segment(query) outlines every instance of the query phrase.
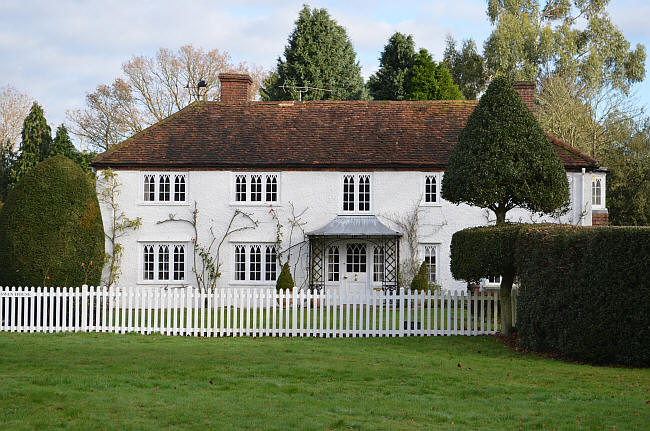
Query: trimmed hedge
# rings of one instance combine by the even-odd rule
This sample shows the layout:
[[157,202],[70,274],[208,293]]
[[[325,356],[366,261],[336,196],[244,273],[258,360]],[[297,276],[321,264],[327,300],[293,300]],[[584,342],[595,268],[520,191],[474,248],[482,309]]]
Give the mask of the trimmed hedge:
[[520,230],[526,226],[521,224],[506,224],[498,226],[487,226],[464,229],[453,234],[450,247],[451,263],[451,271],[454,278],[474,282],[487,277],[500,275],[515,265],[514,261],[517,239]]
[[282,268],[279,276],[276,282],[276,290],[279,291],[282,289],[289,290],[293,289],[294,285],[294,281],[291,274],[289,264],[288,262],[285,262]]
[[423,261],[419,268],[418,272],[411,282],[410,287],[411,292],[416,290],[420,292],[429,290],[428,272],[427,265],[425,261]]
[[558,352],[564,358],[599,364],[621,364],[629,366],[650,366],[650,229],[638,227],[610,227],[588,228],[557,226],[534,226],[520,233],[517,250],[517,263],[521,286],[517,307],[517,327],[522,346],[530,350]]
[[92,285],[99,285],[104,259],[104,232],[97,197],[93,183],[87,174],[74,162],[63,156],[56,156],[47,159],[30,170],[10,191],[0,216],[0,285],[31,286],[79,286],[85,282]]

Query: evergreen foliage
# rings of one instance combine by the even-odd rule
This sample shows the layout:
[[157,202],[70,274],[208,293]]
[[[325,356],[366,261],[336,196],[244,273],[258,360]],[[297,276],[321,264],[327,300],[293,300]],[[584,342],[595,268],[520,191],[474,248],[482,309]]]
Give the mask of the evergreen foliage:
[[282,289],[286,291],[287,289],[291,290],[294,286],[294,281],[291,274],[289,265],[286,261],[282,267],[281,272],[276,282],[276,291]]
[[520,290],[517,303],[518,335],[524,348],[538,351],[559,353],[563,358],[599,364],[618,364],[628,366],[650,366],[650,258],[650,229],[637,227],[608,227],[592,228],[547,225],[543,226],[532,226],[520,235],[516,254],[520,277]]
[[368,86],[370,94],[375,100],[406,100],[407,91],[406,86],[408,82],[409,74],[416,57],[414,42],[412,36],[397,32],[391,36],[380,57],[379,71],[369,77]]
[[93,153],[85,153],[79,152],[73,144],[70,138],[66,127],[62,123],[57,129],[55,137],[52,143],[51,149],[48,157],[59,155],[63,155],[72,160],[81,167],[84,171],[89,172],[91,171],[90,163],[95,154]]
[[19,181],[24,175],[41,161],[48,157],[50,152],[52,143],[51,130],[45,119],[42,107],[36,102],[34,102],[30,111],[23,123],[23,128],[21,134],[20,154],[13,168],[13,182]]
[[284,58],[278,58],[276,70],[264,81],[263,89],[260,93],[263,100],[298,100],[300,96],[297,90],[287,88],[282,90],[281,85],[300,87],[306,86],[319,88],[332,91],[310,90],[302,94],[302,100],[358,100],[366,97],[360,66],[356,59],[356,54],[345,29],[332,19],[326,9],[312,9],[305,4],[299,15],[284,51]]
[[455,100],[462,99],[463,95],[454,82],[448,69],[442,64],[436,64],[432,57],[426,49],[422,48],[415,57],[407,85],[407,100]]
[[0,285],[31,286],[78,286],[85,283],[95,285],[99,284],[104,258],[104,232],[96,193],[91,179],[80,167],[62,155],[47,159],[28,171],[10,191],[0,216]]
[[418,292],[427,291],[429,290],[428,271],[426,261],[423,261],[419,268],[418,272],[411,282],[410,286],[410,290],[413,291],[417,290]]
[[451,154],[442,183],[442,197],[455,204],[465,203],[492,210],[496,214],[498,224],[505,223],[507,211],[516,207],[523,208],[535,213],[551,214],[566,206],[569,199],[568,183],[565,171],[556,151],[543,132],[537,122],[506,77],[494,79],[470,116],[465,127],[461,132],[457,144]]
[[476,44],[471,38],[463,41],[462,47],[459,51],[456,47],[456,41],[449,35],[446,40],[447,45],[444,52],[443,62],[449,70],[455,83],[463,94],[465,99],[470,100],[476,100],[479,93],[485,89],[488,76],[484,58],[477,51]]
[[12,182],[12,172],[13,166],[16,160],[16,155],[13,149],[13,144],[8,140],[4,145],[0,144],[0,202],[4,201]]

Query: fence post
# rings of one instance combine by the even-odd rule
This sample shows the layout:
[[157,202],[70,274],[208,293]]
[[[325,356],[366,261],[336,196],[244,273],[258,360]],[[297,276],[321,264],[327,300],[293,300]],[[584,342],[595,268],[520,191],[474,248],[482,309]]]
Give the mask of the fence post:
[[81,306],[82,321],[81,326],[81,330],[85,333],[87,330],[88,304],[88,285],[84,284],[83,286],[82,284]]

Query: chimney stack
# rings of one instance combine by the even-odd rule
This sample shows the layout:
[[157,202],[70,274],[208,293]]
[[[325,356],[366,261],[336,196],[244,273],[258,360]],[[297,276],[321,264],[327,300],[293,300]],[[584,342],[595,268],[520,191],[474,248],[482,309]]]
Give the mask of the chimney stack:
[[518,81],[513,83],[514,88],[520,96],[525,105],[526,105],[532,113],[535,109],[534,101],[535,93],[535,83],[530,81]]
[[240,104],[248,102],[250,99],[250,93],[252,85],[252,78],[247,74],[225,73],[221,73],[218,75],[221,85],[221,102],[227,104]]

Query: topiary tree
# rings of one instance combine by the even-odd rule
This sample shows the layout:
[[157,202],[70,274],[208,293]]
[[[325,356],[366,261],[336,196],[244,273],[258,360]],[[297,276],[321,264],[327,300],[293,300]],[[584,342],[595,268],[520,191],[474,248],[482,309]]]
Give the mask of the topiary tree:
[[276,282],[276,290],[284,289],[285,290],[294,288],[294,281],[291,274],[289,264],[288,262],[285,262],[283,266],[280,274]]
[[65,157],[60,155],[49,158],[32,168],[10,191],[0,216],[0,262],[0,285],[33,286],[41,285],[58,286],[77,286],[83,284],[99,285],[104,259],[104,235],[102,221],[94,185],[89,176],[77,164]]
[[428,291],[430,287],[428,279],[428,270],[427,266],[426,261],[423,261],[419,268],[418,272],[411,282],[410,287],[411,291],[417,290],[421,292],[424,291]]
[[[490,209],[495,213],[497,226],[505,224],[507,211],[517,207],[537,213],[552,214],[567,206],[569,195],[566,173],[556,151],[533,116],[507,78],[499,77],[493,80],[471,115],[459,136],[458,143],[452,152],[442,182],[442,197],[455,204],[464,203]],[[509,303],[514,271],[502,272],[501,301]],[[511,332],[512,316],[504,310],[502,314],[502,331],[507,335]]]

